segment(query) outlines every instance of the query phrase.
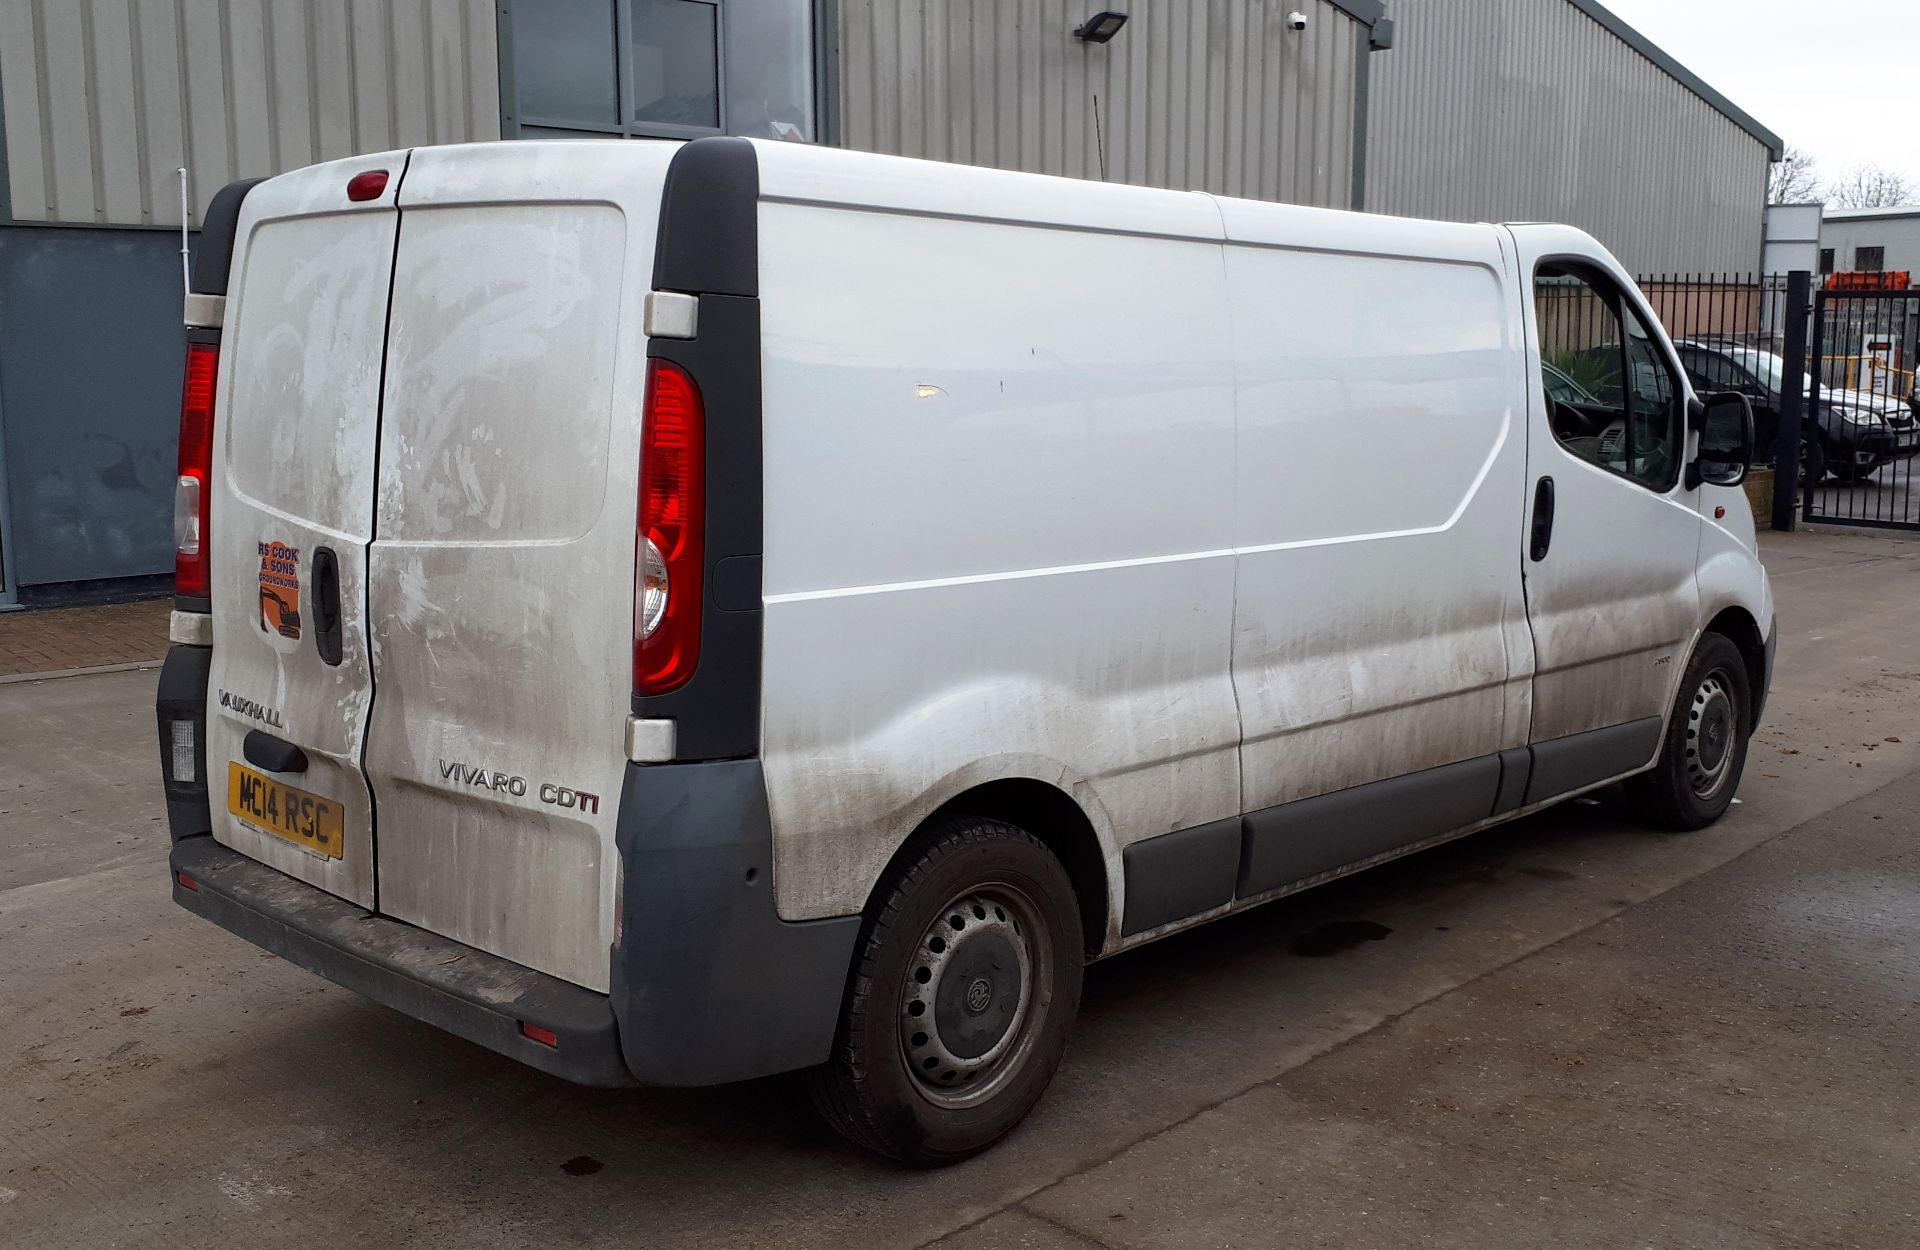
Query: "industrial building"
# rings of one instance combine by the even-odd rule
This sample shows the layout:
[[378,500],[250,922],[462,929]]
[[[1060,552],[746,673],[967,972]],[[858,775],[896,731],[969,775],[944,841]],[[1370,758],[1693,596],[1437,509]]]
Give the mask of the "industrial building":
[[1820,230],[1820,272],[1827,274],[1838,272],[1902,272],[1920,276],[1920,205],[1907,207],[1852,210],[1828,210]]
[[1452,219],[1565,220],[1588,228],[1639,272],[1755,269],[1761,262],[1764,182],[1780,140],[1592,0],[1104,0],[856,0],[0,0],[0,607],[159,584],[171,566],[171,499],[181,344],[181,167],[187,171],[187,227],[224,183],[358,152],[506,137],[667,138],[734,133],[1265,199]]

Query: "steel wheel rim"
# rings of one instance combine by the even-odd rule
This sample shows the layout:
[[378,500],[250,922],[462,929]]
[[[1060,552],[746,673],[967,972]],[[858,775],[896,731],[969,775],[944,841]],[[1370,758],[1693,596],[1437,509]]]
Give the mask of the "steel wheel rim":
[[1729,676],[1724,669],[1716,668],[1704,676],[1694,692],[1687,709],[1685,756],[1690,785],[1696,798],[1709,800],[1717,796],[1730,776],[1737,743],[1737,714]]
[[1022,1067],[1036,1042],[1038,1030],[1032,1027],[1052,996],[1054,973],[1037,907],[1026,893],[1004,882],[973,887],[949,901],[920,937],[903,983],[897,1015],[902,1059],[920,1095],[937,1105],[954,1109],[977,1105],[1001,1090]]

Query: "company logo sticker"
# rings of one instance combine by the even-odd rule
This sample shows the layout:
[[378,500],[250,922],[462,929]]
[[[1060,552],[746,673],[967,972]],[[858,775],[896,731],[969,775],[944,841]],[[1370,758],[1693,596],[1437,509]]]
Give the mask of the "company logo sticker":
[[261,631],[294,642],[301,638],[300,593],[300,549],[276,541],[258,543],[259,565],[259,619]]

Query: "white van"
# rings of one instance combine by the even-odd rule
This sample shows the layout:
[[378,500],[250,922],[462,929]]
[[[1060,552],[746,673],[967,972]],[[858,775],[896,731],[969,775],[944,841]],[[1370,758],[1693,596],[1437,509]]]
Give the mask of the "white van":
[[[1753,442],[1744,399],[1695,399],[1654,316],[1617,262],[1575,229],[1402,220],[714,137],[689,143],[513,143],[386,152],[227,188],[213,206],[197,267],[182,425],[179,596],[158,706],[177,902],[308,969],[516,1059],[585,1084],[707,1085],[802,1068],[836,1128],[903,1161],[944,1164],[990,1146],[1031,1109],[1062,1059],[1086,962],[1624,779],[1657,821],[1697,828],[1727,809],[1770,681],[1774,614],[1741,481]],[[1546,398],[1543,367],[1581,379],[1574,402]]]

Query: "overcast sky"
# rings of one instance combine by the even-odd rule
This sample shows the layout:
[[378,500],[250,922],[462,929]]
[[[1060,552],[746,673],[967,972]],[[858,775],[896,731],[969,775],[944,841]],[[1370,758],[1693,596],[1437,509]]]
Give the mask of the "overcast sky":
[[1920,187],[1920,0],[1600,0],[1607,7],[1789,143],[1817,157],[1821,176],[1833,177],[1858,164],[1875,163],[1902,174]]

